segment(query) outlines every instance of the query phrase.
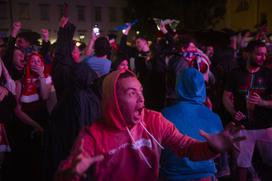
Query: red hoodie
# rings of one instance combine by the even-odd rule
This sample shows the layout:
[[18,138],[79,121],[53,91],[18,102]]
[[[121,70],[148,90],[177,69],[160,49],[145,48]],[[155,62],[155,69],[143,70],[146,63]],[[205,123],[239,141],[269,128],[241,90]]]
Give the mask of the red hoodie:
[[[213,158],[216,154],[210,150],[207,142],[199,142],[187,136],[181,134],[174,125],[164,118],[161,113],[145,109],[142,113],[142,121],[128,129],[126,122],[119,108],[116,93],[116,86],[117,80],[121,72],[115,70],[105,78],[103,85],[103,96],[102,100],[103,112],[103,119],[82,130],[76,142],[69,158],[62,163],[58,171],[58,175],[70,168],[72,160],[75,159],[80,148],[91,156],[104,155],[104,160],[97,162],[94,166],[94,170],[92,175],[94,180],[142,180],[157,180],[159,173],[159,161],[162,148],[167,147],[173,150],[174,152],[182,157],[187,156],[192,160],[201,160]],[[63,178],[59,180],[80,180],[80,178],[75,176],[74,178]]]

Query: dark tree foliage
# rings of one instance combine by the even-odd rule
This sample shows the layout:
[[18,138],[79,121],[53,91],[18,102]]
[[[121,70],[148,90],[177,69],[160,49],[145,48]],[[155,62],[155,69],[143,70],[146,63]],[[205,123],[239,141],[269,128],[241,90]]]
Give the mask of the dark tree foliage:
[[140,23],[135,27],[142,32],[147,35],[153,35],[156,29],[153,20],[154,17],[159,18],[173,18],[182,21],[178,27],[179,30],[206,30],[214,27],[218,22],[224,16],[226,9],[226,0],[126,0],[128,4],[125,14],[126,14],[125,20],[128,21],[134,19],[138,19]]

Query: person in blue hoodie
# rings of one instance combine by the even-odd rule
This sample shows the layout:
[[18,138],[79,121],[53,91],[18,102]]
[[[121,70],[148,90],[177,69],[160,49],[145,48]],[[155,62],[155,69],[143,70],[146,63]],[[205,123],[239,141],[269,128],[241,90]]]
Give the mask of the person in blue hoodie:
[[[206,97],[206,89],[205,82],[203,76],[200,72],[193,68],[188,68],[181,72],[177,80],[176,91],[177,91],[178,101],[175,105],[168,107],[163,110],[163,115],[175,125],[180,132],[201,141],[204,141],[203,137],[200,136],[199,131],[202,130],[206,131],[208,133],[217,133],[223,130],[223,127],[220,119],[218,115],[214,113],[207,107],[204,104]],[[215,164],[213,160],[203,161],[191,161],[188,157],[181,158],[177,157],[174,153],[169,150],[165,150],[162,154],[161,161],[160,159],[161,164],[160,173],[162,180],[181,181],[190,180],[205,180],[209,181],[216,180],[215,176],[216,170]]]

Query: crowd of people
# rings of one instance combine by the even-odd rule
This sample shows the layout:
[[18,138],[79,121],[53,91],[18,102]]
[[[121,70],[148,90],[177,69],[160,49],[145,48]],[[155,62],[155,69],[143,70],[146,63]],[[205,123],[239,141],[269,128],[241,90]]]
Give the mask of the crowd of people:
[[[132,25],[127,23],[118,44],[115,36],[111,35],[103,36],[92,33],[86,48],[79,48],[73,38],[76,27],[65,15],[60,20],[56,43],[50,44],[48,29],[41,29],[40,36],[43,43],[37,43],[37,38],[29,32],[22,32],[22,22],[13,22],[9,37],[0,37],[0,156],[1,176],[3,180],[16,180],[20,178],[36,181],[97,180],[158,180],[181,181],[213,181],[227,177],[232,180],[269,180],[271,174],[258,171],[271,168],[272,154],[272,80],[272,42],[264,24],[255,34],[247,30],[239,32],[226,33],[228,41],[207,43],[197,40],[192,34],[179,32],[162,22],[158,24],[161,35],[152,41],[143,36],[137,36],[132,44],[127,42]],[[255,159],[258,164],[256,169]]]

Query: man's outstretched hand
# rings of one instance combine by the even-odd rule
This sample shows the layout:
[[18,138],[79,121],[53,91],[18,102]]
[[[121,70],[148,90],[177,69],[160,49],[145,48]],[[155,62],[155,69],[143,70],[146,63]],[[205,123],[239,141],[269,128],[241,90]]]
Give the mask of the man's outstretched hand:
[[72,175],[76,175],[81,177],[85,175],[85,171],[92,165],[97,162],[99,162],[103,160],[104,158],[104,156],[102,155],[91,157],[89,155],[84,149],[83,144],[79,147],[77,155],[73,161],[72,160],[71,171]]
[[85,171],[92,165],[96,162],[102,161],[104,158],[104,156],[103,155],[91,157],[87,156],[89,155],[83,154],[81,154],[76,158],[77,159],[73,161],[72,166],[72,174],[82,176],[84,176]]
[[217,134],[209,134],[202,130],[200,131],[200,135],[204,137],[207,141],[210,146],[215,150],[219,152],[224,152],[234,148],[235,149],[238,151],[239,151],[239,146],[238,148],[237,143],[246,139],[246,137],[244,136],[239,136],[239,131],[245,127],[241,126],[237,126],[233,123],[229,123],[226,127],[225,130]]

